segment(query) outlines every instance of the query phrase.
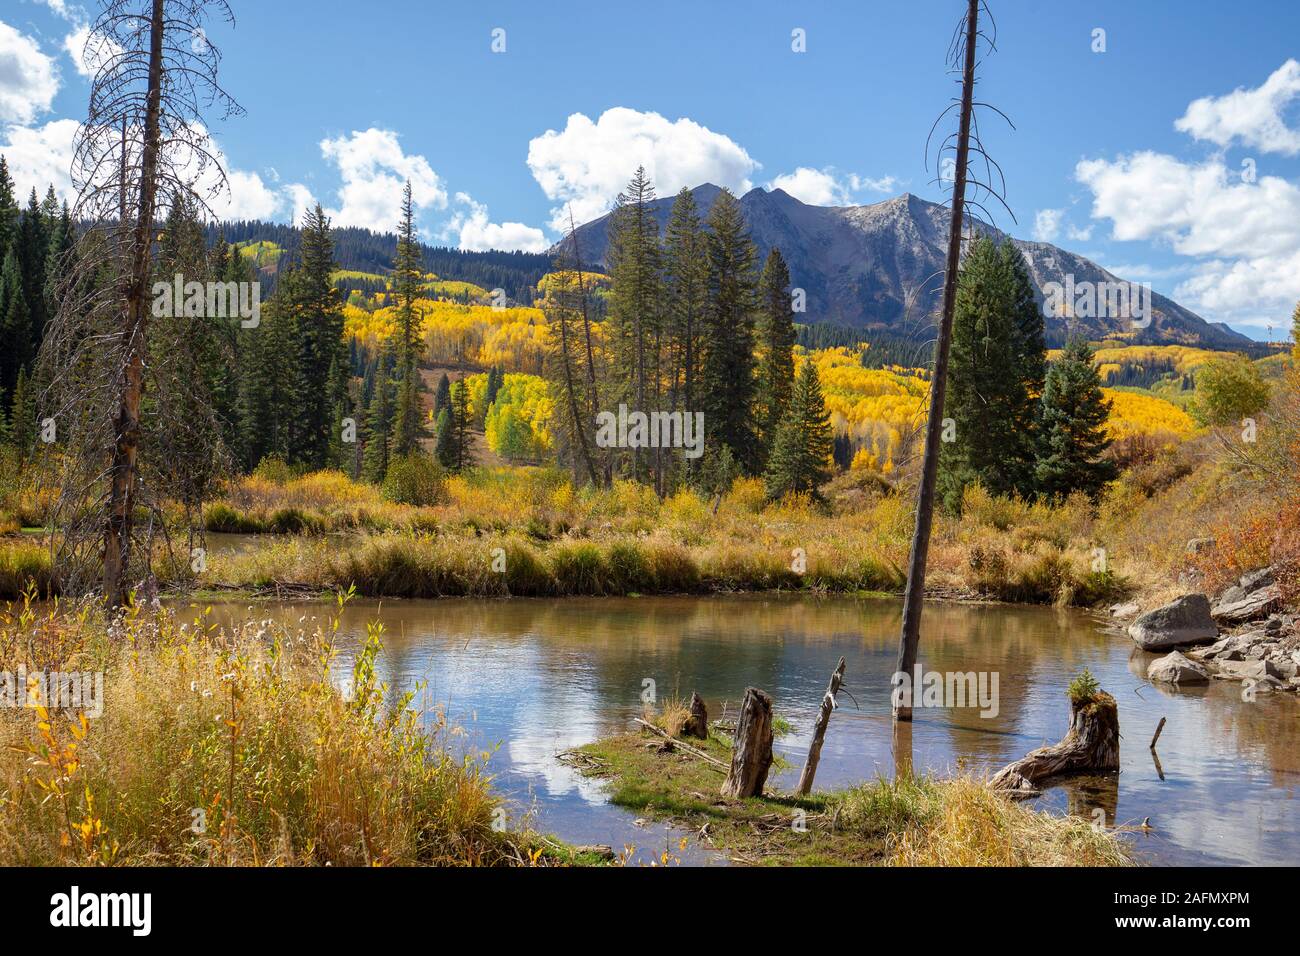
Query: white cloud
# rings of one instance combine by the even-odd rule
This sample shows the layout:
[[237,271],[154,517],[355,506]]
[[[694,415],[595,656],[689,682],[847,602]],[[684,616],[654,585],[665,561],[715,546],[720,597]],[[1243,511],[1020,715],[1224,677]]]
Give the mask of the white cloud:
[[300,222],[305,212],[310,209],[314,209],[318,201],[309,188],[302,183],[289,183],[280,190],[288,210],[286,219],[295,223]]
[[516,222],[491,223],[486,206],[473,200],[468,194],[462,192],[455,195],[456,204],[465,208],[456,212],[443,229],[443,241],[454,241],[460,250],[483,251],[491,249],[536,252],[546,251],[550,244],[542,230]]
[[63,44],[64,49],[72,60],[77,71],[82,77],[93,78],[100,66],[122,50],[121,46],[109,36],[99,36],[88,49],[87,44],[90,34],[89,26],[83,23],[64,37]]
[[342,183],[337,195],[339,207],[326,210],[336,225],[363,227],[378,231],[394,231],[398,226],[404,181],[411,180],[413,203],[417,210],[445,209],[449,200],[441,179],[422,155],[406,155],[398,142],[398,133],[373,127],[364,131],[353,131],[350,135],[320,141],[322,156],[338,168]]
[[867,190],[885,193],[890,193],[896,190],[899,183],[896,177],[889,175],[880,178],[862,177],[852,173],[849,177],[850,187],[855,191]]
[[1300,62],[1290,58],[1259,87],[1250,90],[1241,88],[1220,97],[1208,96],[1196,100],[1189,105],[1184,115],[1175,122],[1175,128],[1200,140],[1206,140],[1227,148],[1236,141],[1265,151],[1293,155],[1300,154],[1300,130],[1289,128],[1283,118],[1284,109],[1300,95]]
[[1067,223],[1066,230],[1067,239],[1078,242],[1087,242],[1091,240],[1094,226],[1090,225],[1081,228]]
[[1036,212],[1033,233],[1033,237],[1035,241],[1050,243],[1055,241],[1060,233],[1064,211],[1060,209],[1041,209]]
[[42,0],[43,3],[62,19],[72,22],[85,22],[85,11],[74,5],[70,5],[64,0]]
[[660,196],[670,196],[681,189],[711,182],[742,194],[752,188],[751,175],[761,165],[734,141],[687,118],[670,121],[658,113],[616,107],[606,110],[595,122],[582,113],[571,114],[562,131],[549,130],[530,141],[526,163],[547,197],[558,204],[552,211],[551,228],[560,233],[568,228],[567,205],[571,205],[575,218],[580,224],[605,214],[636,168],[644,165]]
[[1249,184],[1232,175],[1220,158],[1193,165],[1155,152],[1141,152],[1114,160],[1085,160],[1076,166],[1076,178],[1093,192],[1092,217],[1110,219],[1114,239],[1164,241],[1178,254],[1198,259],[1192,276],[1175,289],[1175,297],[1184,299],[1194,308],[1232,318],[1245,324],[1266,315],[1286,315],[1300,296],[1300,187],[1278,177],[1264,176]]
[[55,62],[41,51],[36,40],[21,33],[6,23],[0,20],[0,121],[29,124],[41,113],[48,112],[59,87],[59,75]]
[[52,120],[40,127],[10,126],[4,133],[4,141],[0,146],[0,152],[4,155],[11,175],[15,182],[15,191],[21,202],[34,187],[42,197],[51,183],[60,197],[72,203],[76,198],[69,175],[74,138],[80,125],[75,119]]
[[769,189],[781,189],[802,202],[822,206],[840,206],[853,204],[855,193],[868,190],[878,192],[891,192],[898,182],[891,175],[876,179],[855,174],[840,175],[831,166],[820,169],[808,167],[797,167],[793,172],[779,175],[767,184]]

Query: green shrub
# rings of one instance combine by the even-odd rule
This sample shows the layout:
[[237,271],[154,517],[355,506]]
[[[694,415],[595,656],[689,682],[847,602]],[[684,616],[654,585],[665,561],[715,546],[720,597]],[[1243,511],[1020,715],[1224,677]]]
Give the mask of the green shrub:
[[653,571],[640,543],[636,541],[619,541],[609,547],[606,556],[606,560],[610,590],[617,594],[625,594],[637,592],[652,592],[657,589]]
[[608,592],[607,569],[599,548],[592,543],[562,544],[552,550],[550,556],[551,570],[560,593],[566,595],[602,595]]
[[382,486],[382,494],[389,501],[417,506],[433,506],[443,497],[443,470],[433,458],[419,451],[393,458]]

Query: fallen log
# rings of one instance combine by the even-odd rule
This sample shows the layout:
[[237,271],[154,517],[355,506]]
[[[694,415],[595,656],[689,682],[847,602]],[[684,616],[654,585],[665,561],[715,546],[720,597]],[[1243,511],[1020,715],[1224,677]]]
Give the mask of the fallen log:
[[845,658],[841,657],[836,669],[832,674],[828,688],[821,702],[812,740],[806,761],[801,773],[797,790],[798,795],[806,795],[810,792],[818,765],[824,737],[831,714],[836,705],[835,699],[842,682],[846,664]]
[[1119,729],[1117,705],[1113,697],[1104,691],[1098,691],[1089,698],[1079,700],[1071,699],[1071,719],[1068,733],[1059,743],[1037,749],[1000,770],[990,781],[991,788],[1008,792],[1013,796],[1036,796],[1039,792],[1039,784],[1054,776],[1073,773],[1119,771]]
[[632,718],[636,723],[671,742],[674,746],[679,747],[691,754],[704,760],[714,766],[724,771],[729,769],[727,764],[673,737],[665,731],[654,724],[640,718]]
[[769,695],[759,689],[751,687],[746,689],[740,712],[728,775],[721,789],[723,796],[739,799],[761,795],[773,758],[772,750],[773,736],[772,701]]

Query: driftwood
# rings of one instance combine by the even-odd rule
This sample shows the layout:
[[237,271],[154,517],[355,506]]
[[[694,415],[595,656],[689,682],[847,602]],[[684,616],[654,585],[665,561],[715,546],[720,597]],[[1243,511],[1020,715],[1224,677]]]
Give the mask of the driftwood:
[[773,728],[772,701],[769,695],[759,689],[751,687],[746,689],[737,725],[729,772],[721,790],[724,796],[739,799],[761,795],[772,762]]
[[708,718],[706,706],[698,693],[693,691],[690,703],[690,716],[683,728],[683,735],[703,740],[708,740]]
[[990,782],[992,789],[1007,791],[1016,796],[1034,796],[1039,792],[1037,784],[1057,775],[1090,771],[1096,772],[1119,771],[1119,727],[1117,706],[1113,696],[1100,691],[1088,701],[1071,701],[1071,721],[1067,734],[1059,743],[1037,749],[999,771]]
[[669,740],[672,744],[724,771],[728,770],[727,764],[679,740],[675,739],[664,730],[650,722],[639,718],[633,718],[635,722],[659,736]]
[[806,795],[810,792],[818,765],[824,737],[832,711],[835,707],[835,699],[842,681],[846,665],[845,657],[841,657],[837,667],[831,677],[829,685],[820,706],[813,737],[805,764],[801,773],[797,790],[798,795]]

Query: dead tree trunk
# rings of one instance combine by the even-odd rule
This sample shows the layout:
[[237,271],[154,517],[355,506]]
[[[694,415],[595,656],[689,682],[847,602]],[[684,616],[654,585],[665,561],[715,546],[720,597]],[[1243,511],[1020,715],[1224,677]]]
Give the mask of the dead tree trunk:
[[1070,773],[1119,771],[1119,727],[1117,705],[1113,697],[1106,692],[1099,692],[1090,699],[1082,701],[1071,700],[1071,722],[1066,736],[1057,744],[1037,749],[999,771],[990,782],[992,789],[1008,791],[1017,796],[1033,796],[1039,792],[1039,784],[1051,777]]
[[773,738],[772,699],[764,691],[751,687],[746,689],[737,726],[729,773],[721,789],[722,796],[739,799],[761,795],[773,758],[772,750]]
[[683,728],[683,735],[703,740],[708,739],[708,719],[706,706],[698,693],[693,691],[690,703],[690,715]]
[[104,599],[111,609],[123,604],[132,538],[140,427],[139,418],[144,386],[144,360],[147,313],[145,295],[151,264],[150,257],[159,154],[161,147],[160,123],[163,62],[164,0],[153,0],[150,19],[150,44],[139,201],[132,239],[132,259],[122,331],[128,343],[126,367],[121,371],[120,404],[113,420],[116,439],[110,471],[111,478],[104,538]]
[[841,657],[837,667],[833,673],[827,690],[821,702],[813,736],[808,755],[800,777],[797,791],[799,795],[807,795],[811,790],[819,761],[825,733],[832,712],[835,707],[835,699],[841,685],[846,665],[845,658]]
[[[980,0],[969,0],[965,34],[965,52],[960,119],[956,150],[956,163],[944,281],[941,319],[936,346],[921,476],[917,494],[917,515],[911,547],[900,638],[897,668],[898,673],[911,674],[916,662],[929,543],[931,533],[943,419],[947,369],[951,342],[960,255],[972,115],[978,29],[977,22]],[[896,701],[892,712],[896,720],[911,720],[911,705]]]

